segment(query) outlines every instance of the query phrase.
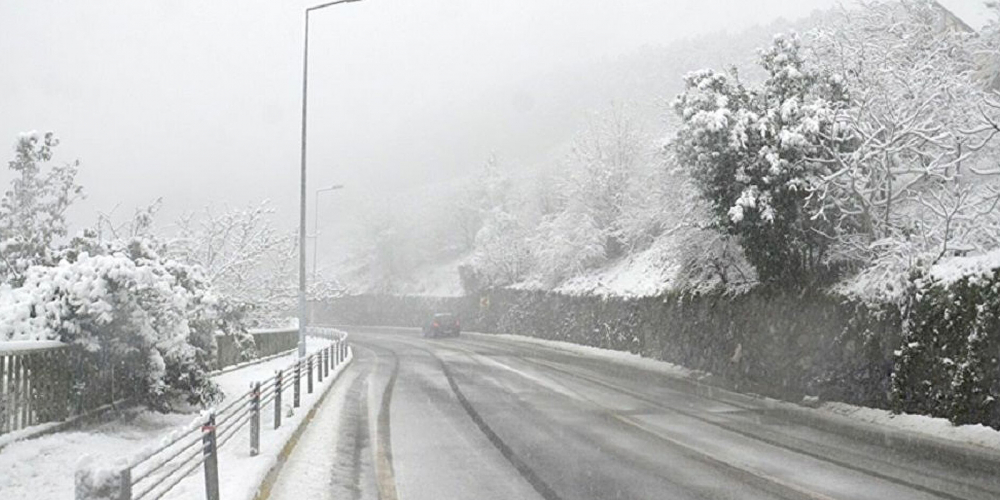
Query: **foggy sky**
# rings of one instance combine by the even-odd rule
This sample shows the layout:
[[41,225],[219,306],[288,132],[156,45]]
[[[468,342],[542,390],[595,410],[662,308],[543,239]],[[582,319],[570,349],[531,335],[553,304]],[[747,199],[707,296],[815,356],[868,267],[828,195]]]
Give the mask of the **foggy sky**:
[[[62,140],[57,160],[82,160],[80,179],[89,198],[76,206],[70,220],[77,226],[93,224],[98,210],[124,215],[158,197],[165,198],[161,224],[210,203],[233,206],[270,198],[291,228],[297,218],[303,8],[316,2],[189,0],[88,0],[84,2],[45,0],[2,0],[0,8],[0,140],[8,152],[18,132],[54,130]],[[534,154],[546,147],[546,136],[530,128],[546,107],[534,97],[562,71],[702,33],[739,30],[780,17],[797,18],[834,3],[827,0],[629,0],[617,1],[515,0],[495,1],[421,0],[368,0],[318,11],[312,15],[310,50],[310,190],[334,183],[345,183],[349,189],[323,195],[321,225],[336,230],[335,218],[350,218],[350,208],[363,198],[470,173],[494,150],[509,159]],[[6,186],[10,176],[3,171],[0,180]]]

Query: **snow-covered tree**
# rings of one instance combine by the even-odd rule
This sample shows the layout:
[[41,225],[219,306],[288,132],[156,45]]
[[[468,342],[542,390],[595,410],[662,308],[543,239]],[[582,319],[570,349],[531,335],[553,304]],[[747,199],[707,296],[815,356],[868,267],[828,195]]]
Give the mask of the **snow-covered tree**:
[[79,166],[78,162],[44,168],[52,159],[54,149],[60,144],[51,131],[43,135],[34,132],[20,135],[15,146],[15,157],[7,165],[14,175],[10,187],[0,200],[0,283],[8,282],[17,285],[23,281],[25,271],[32,265],[51,261],[51,255],[59,238],[66,236],[67,232],[65,213],[68,207],[82,195],[82,187],[77,184],[75,179]]
[[532,239],[533,275],[547,286],[554,286],[566,279],[620,257],[651,242],[663,225],[662,184],[663,165],[656,159],[656,152],[645,133],[623,106],[615,106],[594,120],[574,141],[563,168],[549,186],[549,191],[538,193],[542,216]]
[[481,287],[503,286],[517,283],[525,277],[531,265],[531,250],[528,244],[529,233],[522,220],[516,215],[507,211],[502,207],[496,207],[486,215],[483,226],[477,234],[476,241],[476,248],[472,261],[476,283]]
[[278,230],[272,220],[273,211],[268,201],[242,208],[218,210],[209,206],[200,212],[186,214],[177,221],[177,237],[169,246],[170,256],[188,264],[200,266],[204,270],[206,279],[216,291],[233,305],[243,308],[249,322],[260,325],[275,321],[293,308],[296,296],[296,251],[295,238]]
[[828,159],[850,148],[850,142],[837,123],[838,111],[846,105],[848,96],[841,80],[816,70],[806,62],[798,36],[775,36],[772,46],[760,52],[760,63],[768,76],[760,86],[746,86],[734,71],[727,74],[705,69],[685,76],[686,89],[673,104],[683,123],[674,143],[678,161],[689,170],[699,189],[711,205],[719,226],[738,237],[746,255],[763,281],[793,284],[821,276],[827,268],[827,224],[807,202],[817,184],[829,171]]
[[522,200],[496,154],[492,154],[484,164],[473,189],[478,195],[477,208],[482,222],[476,234],[473,254],[469,264],[460,271],[466,292],[474,292],[481,288],[514,284],[523,279],[529,270],[531,253],[527,241],[530,234],[525,218]]
[[567,209],[580,211],[574,218],[584,215],[591,219],[597,230],[602,233],[604,252],[607,258],[613,259],[622,255],[626,248],[626,238],[621,226],[629,196],[643,193],[635,188],[645,187],[634,183],[640,171],[650,160],[652,151],[648,138],[641,128],[622,106],[615,106],[589,126],[574,142],[570,158],[569,189],[565,195],[576,202],[568,204]]
[[856,8],[839,10],[835,19],[809,35],[807,43],[817,64],[826,73],[835,76],[849,92],[850,103],[838,112],[837,126],[851,137],[854,145],[849,151],[827,149],[821,159],[830,169],[813,186],[811,203],[820,209],[815,216],[831,222],[830,237],[835,243],[833,250],[843,259],[859,262],[866,267],[858,281],[873,294],[900,292],[909,268],[923,261],[926,265],[955,252],[981,251],[1000,244],[1000,220],[995,209],[1000,198],[996,164],[999,105],[983,72],[984,64],[994,64],[1000,57],[996,24],[977,34],[946,25],[939,4],[928,0],[862,3]]

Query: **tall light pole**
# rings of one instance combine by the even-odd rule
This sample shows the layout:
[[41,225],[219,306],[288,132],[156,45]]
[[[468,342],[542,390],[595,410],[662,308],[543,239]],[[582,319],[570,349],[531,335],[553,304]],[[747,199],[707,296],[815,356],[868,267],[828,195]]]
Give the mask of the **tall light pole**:
[[318,207],[319,193],[341,189],[345,186],[337,184],[316,190],[314,200],[314,229],[313,238],[314,242],[312,279],[315,286],[317,279],[317,267],[318,245]]
[[306,356],[306,254],[305,250],[306,242],[306,202],[307,191],[306,172],[307,144],[307,101],[309,30],[309,18],[310,12],[335,5],[360,1],[361,0],[338,0],[306,8],[304,22],[305,27],[304,38],[302,94],[301,148],[300,201],[299,254],[299,289],[298,294],[299,316],[299,335],[298,352],[300,359]]

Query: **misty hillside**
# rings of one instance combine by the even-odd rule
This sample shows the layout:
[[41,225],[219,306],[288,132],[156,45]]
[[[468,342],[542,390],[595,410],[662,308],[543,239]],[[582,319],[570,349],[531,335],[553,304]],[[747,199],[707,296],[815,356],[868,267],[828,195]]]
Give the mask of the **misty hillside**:
[[[744,78],[757,79],[756,48],[765,46],[776,32],[807,31],[824,16],[815,12],[812,17],[792,23],[783,20],[737,33],[718,33],[685,39],[666,46],[646,47],[628,56],[583,67],[557,70],[533,78],[506,94],[484,96],[467,112],[469,129],[455,129],[455,143],[487,142],[494,155],[460,173],[455,180],[434,182],[411,188],[386,199],[371,201],[364,217],[350,230],[351,253],[329,266],[338,270],[336,280],[350,291],[452,296],[464,293],[458,268],[473,261],[476,235],[483,222],[463,220],[464,209],[488,181],[485,169],[494,167],[504,190],[509,190],[520,217],[527,226],[537,225],[546,212],[547,197],[563,185],[573,162],[571,156],[581,137],[602,126],[610,115],[621,115],[641,138],[641,162],[648,175],[670,175],[660,157],[662,144],[672,133],[676,119],[669,102],[683,89],[683,75],[699,68],[737,66]],[[686,253],[682,246],[690,243],[696,222],[682,222],[675,213],[672,231],[649,237],[624,253],[595,266],[587,266],[571,276],[525,276],[517,287],[553,289],[570,293],[653,295],[689,278],[679,276]]]

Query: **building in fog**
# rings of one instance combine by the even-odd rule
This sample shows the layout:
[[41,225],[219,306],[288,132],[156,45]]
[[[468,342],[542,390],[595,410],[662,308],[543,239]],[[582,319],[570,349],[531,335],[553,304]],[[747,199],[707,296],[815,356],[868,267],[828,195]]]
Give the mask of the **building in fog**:
[[[934,3],[943,11],[942,22],[945,29],[952,29],[978,33],[987,28],[991,23],[996,22],[1000,7],[990,7],[986,0],[938,0]],[[983,62],[983,78],[991,89],[1000,91],[1000,57],[996,54],[990,54]]]

